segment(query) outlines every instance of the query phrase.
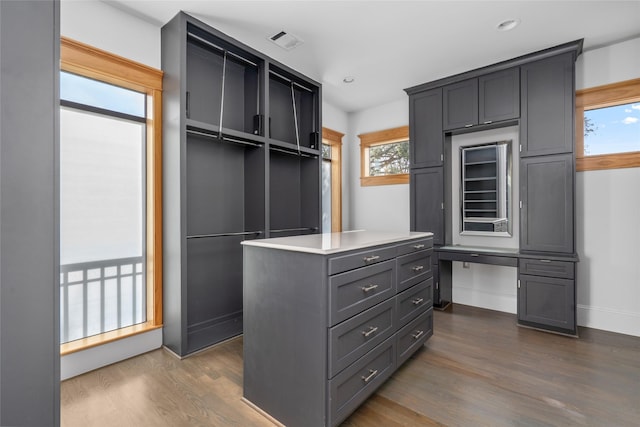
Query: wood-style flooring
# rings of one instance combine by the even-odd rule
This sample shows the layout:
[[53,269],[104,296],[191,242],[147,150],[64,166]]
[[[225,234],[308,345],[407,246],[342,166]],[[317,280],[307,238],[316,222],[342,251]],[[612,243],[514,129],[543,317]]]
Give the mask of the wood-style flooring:
[[[450,311],[435,312],[435,334],[420,351],[401,368],[344,423],[344,427],[436,426],[640,426],[640,338],[581,328],[578,339],[517,327],[514,315],[459,305],[455,305]],[[64,427],[227,426],[273,426],[268,420],[242,402],[242,339],[238,338],[182,360],[161,349],[64,381],[61,386],[61,420]]]

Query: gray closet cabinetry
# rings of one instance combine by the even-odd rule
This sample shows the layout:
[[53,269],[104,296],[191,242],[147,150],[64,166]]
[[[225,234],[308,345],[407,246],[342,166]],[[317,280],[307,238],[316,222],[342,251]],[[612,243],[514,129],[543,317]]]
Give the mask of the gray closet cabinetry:
[[409,110],[411,126],[409,130],[411,143],[410,156],[410,167],[415,168],[439,166],[443,166],[444,154],[443,149],[444,139],[442,128],[442,89],[438,88],[433,90],[424,92],[410,98]]
[[428,231],[433,233],[433,241],[435,245],[444,245],[445,241],[444,218],[444,167],[433,167],[429,168],[412,169],[410,172],[410,225],[412,231]]
[[[254,245],[248,242],[244,247],[244,310],[246,314],[244,337],[244,398],[284,425],[297,426],[337,426],[372,394],[403,363],[433,335],[433,317],[432,238],[419,237],[379,246],[373,246],[329,255],[301,252]],[[399,283],[407,289],[400,291]]]
[[242,333],[243,329],[242,286],[242,240],[318,232],[320,223],[320,159],[317,145],[320,120],[320,85],[186,14],[180,13],[162,28],[162,67],[164,71],[163,116],[163,239],[164,314],[163,344],[180,357]]
[[520,116],[520,94],[519,67],[498,71],[449,85],[443,87],[443,102],[444,130],[452,130],[462,128],[470,128],[477,125],[487,125],[501,121],[516,119]]

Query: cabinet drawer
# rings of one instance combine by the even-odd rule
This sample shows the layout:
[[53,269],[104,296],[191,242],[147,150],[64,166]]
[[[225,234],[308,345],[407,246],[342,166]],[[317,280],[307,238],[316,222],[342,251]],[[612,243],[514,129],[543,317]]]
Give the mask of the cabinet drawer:
[[397,366],[401,365],[433,335],[433,307],[428,310],[399,331],[397,335]]
[[396,249],[395,245],[390,247],[384,247],[376,249],[330,258],[328,262],[329,276],[358,268],[392,259],[396,256]]
[[395,336],[387,340],[342,372],[329,382],[328,392],[329,412],[330,425],[334,426],[339,424],[387,379],[391,376],[395,368]]
[[432,261],[431,259],[433,252],[432,248],[428,250],[419,252],[412,254],[402,256],[397,258],[397,274],[398,278],[397,283],[397,291],[400,292],[414,285],[427,278],[432,276]]
[[522,274],[570,279],[574,279],[575,263],[566,261],[559,261],[547,259],[537,259],[521,258],[519,262],[519,273]]
[[416,252],[423,250],[427,250],[433,248],[433,238],[426,238],[428,239],[423,239],[404,244],[397,246],[397,255],[400,256]]
[[334,325],[375,305],[396,294],[395,283],[395,260],[390,260],[329,277],[329,286],[330,310],[329,315],[330,325]]
[[391,298],[384,302],[371,308],[360,314],[329,329],[329,378],[331,378],[393,334],[396,328],[394,323],[395,311],[395,299]]
[[404,326],[422,312],[433,306],[433,276],[401,293],[396,296],[396,314],[398,319],[396,323],[398,327]]

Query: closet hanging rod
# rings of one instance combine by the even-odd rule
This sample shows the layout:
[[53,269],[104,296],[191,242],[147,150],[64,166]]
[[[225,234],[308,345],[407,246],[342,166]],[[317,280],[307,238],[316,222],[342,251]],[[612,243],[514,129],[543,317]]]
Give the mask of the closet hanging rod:
[[269,73],[274,75],[294,85],[298,86],[298,87],[307,91],[313,93],[313,90],[290,79],[274,71],[270,70],[269,69]]
[[298,231],[317,231],[319,227],[301,227],[299,228],[277,229],[268,230],[273,233],[289,232]]
[[288,150],[277,148],[272,146],[271,145],[270,150],[277,151],[282,153],[291,155],[296,156],[311,158],[316,158],[319,156],[315,155],[307,154],[302,152],[288,151]]
[[189,134],[197,135],[215,139],[219,139],[225,142],[228,142],[241,144],[256,147],[262,147],[262,145],[260,144],[224,136],[220,137],[217,135],[204,132],[198,131],[192,129],[188,129],[185,131]]
[[255,67],[259,66],[255,63],[233,52],[227,50],[222,47],[215,44],[195,34],[191,33],[187,33],[188,37],[194,38],[198,41],[223,52],[227,51],[226,52],[231,55],[242,61]]
[[185,238],[190,239],[209,238],[224,237],[245,236],[248,235],[258,235],[262,234],[262,231],[253,231],[251,232],[240,232],[224,233],[208,234],[194,235],[188,236]]

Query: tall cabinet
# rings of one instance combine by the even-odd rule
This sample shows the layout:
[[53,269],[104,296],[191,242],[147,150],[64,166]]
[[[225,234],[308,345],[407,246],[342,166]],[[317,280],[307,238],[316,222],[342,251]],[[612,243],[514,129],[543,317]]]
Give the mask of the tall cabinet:
[[321,85],[190,16],[181,12],[162,28],[162,67],[164,71],[163,116],[163,202],[164,344],[180,357],[242,333],[242,240],[319,233],[321,213],[320,184],[321,158],[319,150]]
[[[435,252],[442,246],[451,245],[453,236],[452,221],[452,189],[451,155],[451,139],[452,135],[515,125],[519,126],[519,182],[520,248],[518,254],[518,322],[523,325],[572,335],[576,334],[575,289],[575,220],[574,85],[575,61],[581,50],[582,39],[538,52],[407,89],[409,95],[411,160],[411,231],[433,231]],[[434,306],[441,307],[448,303],[442,296],[450,296],[451,262],[440,260],[434,272]]]

